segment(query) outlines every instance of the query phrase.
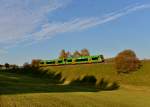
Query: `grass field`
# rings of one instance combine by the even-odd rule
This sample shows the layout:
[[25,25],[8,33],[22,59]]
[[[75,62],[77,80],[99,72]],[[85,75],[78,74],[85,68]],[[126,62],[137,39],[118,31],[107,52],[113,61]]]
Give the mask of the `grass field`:
[[115,69],[113,64],[93,64],[77,65],[59,66],[53,66],[45,68],[43,69],[48,69],[51,73],[51,71],[56,72],[60,72],[62,73],[62,77],[67,79],[69,81],[73,80],[77,78],[81,78],[85,76],[86,75],[91,75],[95,76],[99,81],[102,78],[104,78],[111,81],[118,81],[122,84],[134,85],[138,86],[150,86],[150,61],[143,61],[142,64],[143,66],[138,71],[128,74],[122,74],[118,75]]
[[150,62],[143,62],[143,66],[139,71],[131,73],[132,74],[122,74],[120,75],[116,74],[115,70],[111,64],[105,64],[85,65],[65,66],[49,67],[44,69],[49,69],[49,72],[53,71],[54,72],[62,72],[62,76],[68,80],[69,81],[84,75],[94,75],[98,79],[103,78],[101,77],[106,78],[111,81],[118,80],[121,86],[118,90],[110,91],[98,91],[98,92],[93,88],[89,87],[73,86],[66,85],[54,84],[51,79],[47,79],[28,76],[27,75],[17,74],[12,73],[0,72],[0,107],[150,107]]

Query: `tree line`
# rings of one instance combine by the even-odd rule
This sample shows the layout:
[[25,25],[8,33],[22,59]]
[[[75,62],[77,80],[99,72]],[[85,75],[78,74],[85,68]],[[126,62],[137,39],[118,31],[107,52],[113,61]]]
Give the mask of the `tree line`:
[[4,65],[0,64],[0,69],[7,69],[14,68],[18,68],[19,66],[15,64],[13,64],[5,63]]
[[83,56],[90,56],[90,53],[88,49],[85,48],[80,51],[77,51],[76,49],[76,51],[72,53],[68,51],[66,52],[63,48],[61,51],[58,58],[60,59],[73,58],[77,58]]

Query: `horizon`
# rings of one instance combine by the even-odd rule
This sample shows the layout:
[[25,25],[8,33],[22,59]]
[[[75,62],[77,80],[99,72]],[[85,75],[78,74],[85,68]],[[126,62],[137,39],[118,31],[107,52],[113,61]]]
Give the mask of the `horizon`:
[[54,59],[58,56],[61,49],[72,52],[86,48],[90,51],[91,55],[103,54],[105,58],[110,58],[115,56],[121,51],[128,49],[132,49],[136,53],[138,58],[143,59],[150,59],[150,45],[149,41],[150,27],[150,0],[132,0],[120,1],[110,0],[109,2],[96,0],[94,2],[90,0],[82,1],[64,0],[63,2],[60,0],[26,0],[22,1],[18,0],[2,0],[0,3],[0,42],[0,64],[4,64],[6,63],[22,65],[26,62],[30,63],[32,59]]

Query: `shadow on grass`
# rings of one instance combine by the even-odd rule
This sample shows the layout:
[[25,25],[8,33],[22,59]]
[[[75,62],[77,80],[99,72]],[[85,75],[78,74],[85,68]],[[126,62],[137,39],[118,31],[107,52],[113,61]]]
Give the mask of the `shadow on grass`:
[[[19,71],[19,73],[13,72],[13,73],[9,71],[10,72],[0,72],[0,95],[9,94],[14,94],[33,93],[51,93],[58,92],[56,93],[63,92],[96,92],[104,90],[114,90],[119,88],[119,86],[118,84],[116,85],[117,87],[111,89],[107,82],[104,79],[98,84],[96,86],[96,78],[93,76],[85,76],[84,78],[75,80],[70,83],[71,84],[66,85],[62,85],[62,84],[65,80],[63,79],[62,81],[61,76],[62,78],[61,73],[57,73],[45,71],[37,71],[36,75],[28,73],[23,73]],[[29,74],[31,75],[28,75]],[[107,86],[106,84],[107,83]]]

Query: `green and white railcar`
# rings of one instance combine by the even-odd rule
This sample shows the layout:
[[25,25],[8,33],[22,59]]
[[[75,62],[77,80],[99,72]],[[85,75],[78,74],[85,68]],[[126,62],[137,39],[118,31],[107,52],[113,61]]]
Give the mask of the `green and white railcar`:
[[46,66],[59,65],[63,65],[78,64],[93,63],[99,63],[104,62],[104,58],[103,55],[97,55],[93,56],[83,56],[76,58],[72,58],[62,59],[48,60],[43,60],[40,62],[40,66]]

